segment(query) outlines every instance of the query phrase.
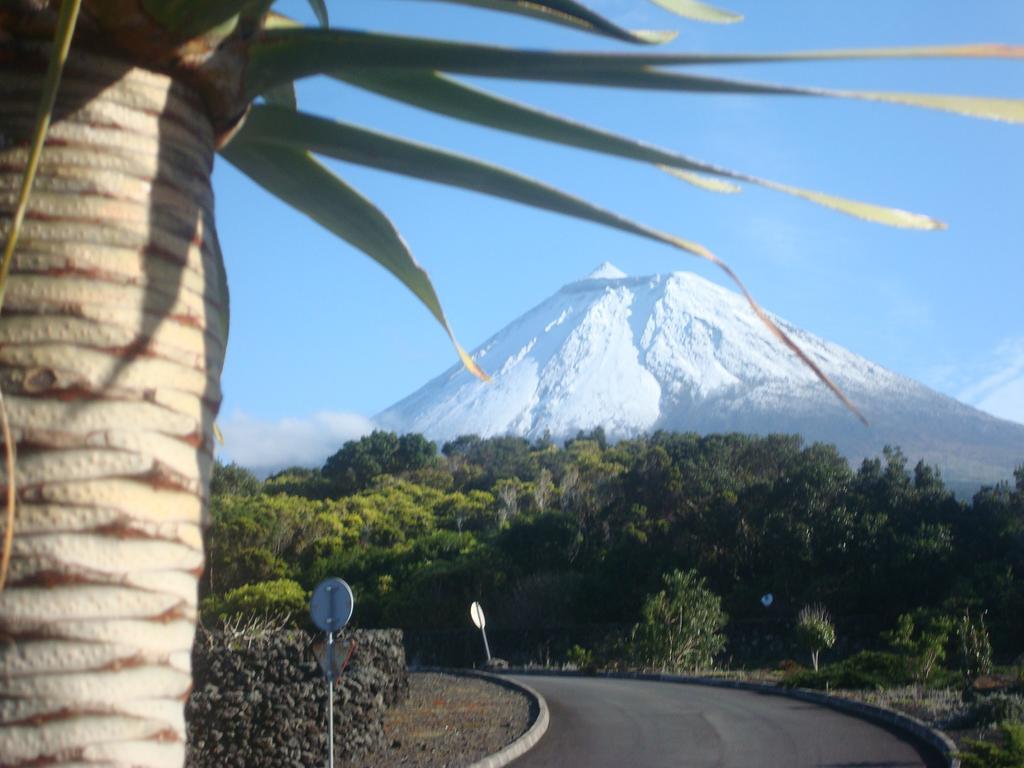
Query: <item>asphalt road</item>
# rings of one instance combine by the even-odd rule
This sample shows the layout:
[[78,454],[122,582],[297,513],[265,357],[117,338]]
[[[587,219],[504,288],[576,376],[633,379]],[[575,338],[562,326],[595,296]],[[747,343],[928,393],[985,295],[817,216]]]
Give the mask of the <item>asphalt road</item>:
[[647,681],[562,677],[524,676],[517,679],[541,692],[550,708],[550,727],[537,746],[513,763],[513,768],[790,768],[938,768],[944,764],[888,730],[828,708],[768,694],[703,686]]

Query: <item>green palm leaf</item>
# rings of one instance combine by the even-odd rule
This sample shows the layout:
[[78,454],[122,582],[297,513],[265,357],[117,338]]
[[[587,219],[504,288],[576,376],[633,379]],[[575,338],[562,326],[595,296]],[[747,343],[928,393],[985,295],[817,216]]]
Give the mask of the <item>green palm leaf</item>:
[[306,0],[313,11],[319,23],[322,28],[328,28],[330,24],[329,21],[328,11],[324,0]]
[[284,84],[272,87],[262,94],[265,101],[270,104],[287,108],[294,109],[298,106],[294,84],[289,82]]
[[[505,78],[687,92],[810,96],[884,101],[984,118],[1024,124],[1024,100],[925,94],[805,88],[678,73],[654,68],[682,64],[851,58],[854,52],[810,52],[741,57],[733,56],[556,53],[543,51],[530,51],[338,30],[270,29],[253,47],[247,77],[247,91],[255,95],[274,85],[308,76],[342,70],[371,68],[436,70]],[[875,55],[860,50],[859,58],[914,57],[913,49],[883,49]],[[1003,56],[1018,54],[988,47],[984,55]],[[938,49],[930,46],[921,56],[935,56]],[[983,55],[975,46],[975,55]]]
[[304,213],[333,233],[364,252],[399,279],[427,308],[448,334],[464,365],[479,378],[487,379],[486,375],[458,343],[449,325],[432,284],[426,272],[415,260],[392,223],[379,209],[318,162],[302,149],[250,141],[244,128],[222,152],[223,156],[240,170],[275,196]]
[[522,15],[629,42],[647,44],[661,44],[674,39],[678,33],[671,31],[629,30],[621,27],[584,6],[572,0],[433,0],[460,4]]
[[434,72],[377,70],[366,70],[334,72],[334,77],[367,90],[425,109],[466,121],[547,141],[667,167],[677,178],[713,191],[739,191],[734,185],[710,185],[708,180],[693,173],[706,174],[756,184],[799,197],[863,219],[891,226],[919,229],[937,229],[943,227],[942,223],[923,215],[861,202],[782,184],[695,160],[682,155],[599,130],[507,100]]
[[[522,203],[534,207],[590,221],[678,247],[683,241],[656,231],[529,178],[475,159],[351,125],[277,107],[256,105],[239,135],[247,144],[279,146],[310,151],[342,160],[422,179],[441,183]],[[688,244],[683,248],[694,254],[704,253],[703,247]]]

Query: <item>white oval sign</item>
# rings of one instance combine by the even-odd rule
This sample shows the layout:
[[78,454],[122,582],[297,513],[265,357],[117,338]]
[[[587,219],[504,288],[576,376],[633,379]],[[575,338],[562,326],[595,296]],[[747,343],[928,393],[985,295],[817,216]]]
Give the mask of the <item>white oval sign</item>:
[[482,608],[479,603],[474,601],[471,605],[470,610],[470,615],[473,622],[476,627],[482,629],[485,627],[485,617]]
[[351,617],[354,605],[354,598],[350,587],[345,581],[337,577],[331,577],[320,582],[314,590],[310,603],[310,614],[315,625],[323,631],[328,632],[337,632],[347,624]]
[[766,608],[771,606],[774,600],[774,597],[772,593],[767,593],[761,597],[761,602]]

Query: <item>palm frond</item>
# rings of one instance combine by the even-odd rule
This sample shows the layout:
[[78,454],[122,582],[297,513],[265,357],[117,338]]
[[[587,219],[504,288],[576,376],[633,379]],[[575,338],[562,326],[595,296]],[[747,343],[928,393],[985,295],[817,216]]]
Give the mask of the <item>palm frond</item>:
[[297,101],[295,88],[293,83],[290,82],[272,87],[262,94],[266,103],[282,107],[293,109],[297,109]]
[[[458,343],[446,318],[435,290],[425,270],[416,262],[402,238],[389,219],[374,205],[301,148],[251,141],[247,126],[221,152],[225,158],[259,185],[365,253],[390,272],[418,298],[447,332],[465,366],[478,377],[486,379],[486,375]],[[267,107],[287,114],[289,110]]]
[[[813,96],[887,102],[955,113],[967,116],[1024,124],[1024,100],[950,95],[845,90],[790,86],[680,73],[663,69],[671,65],[808,60],[830,60],[846,58],[914,58],[914,48],[879,49],[873,55],[869,50],[740,56],[622,54],[587,54],[521,50],[343,30],[269,29],[253,46],[246,80],[247,90],[252,96],[282,82],[291,82],[304,77],[351,69],[434,70],[503,78],[644,89],[720,94]],[[1004,57],[1019,55],[1015,50],[973,48],[974,54]],[[938,49],[931,46],[918,56],[935,56]]]
[[522,15],[627,42],[643,44],[660,44],[674,40],[678,33],[672,31],[640,30],[629,30],[617,25],[583,5],[572,0],[430,0],[435,1],[454,3],[498,11]]
[[[264,94],[267,105],[254,109],[242,134],[242,146],[230,145],[228,155],[256,170],[253,176],[300,199],[298,205],[323,223],[326,213],[286,180],[289,163],[307,164],[300,176],[330,174],[321,166],[311,172],[309,151],[490,194],[611,226],[691,253],[717,264],[734,280],[763,322],[859,417],[849,400],[759,306],[730,268],[702,245],[644,226],[536,181],[480,161],[353,126],[296,112],[285,94],[272,90],[309,76],[325,74],[380,95],[464,121],[574,147],[648,163],[688,183],[719,192],[736,192],[735,182],[752,183],[873,222],[912,229],[941,229],[945,224],[924,215],[843,198],[723,168],[559,117],[494,95],[446,76],[456,74],[523,80],[694,93],[824,97],[886,102],[1024,124],[1024,100],[936,94],[834,89],[746,81],[678,70],[693,65],[887,59],[960,58],[1023,58],[1024,47],[985,44],[725,54],[634,54],[533,51],[345,30],[305,29],[286,17],[270,13],[264,30],[251,47],[245,85],[248,95]],[[654,42],[609,22],[573,0],[441,0],[527,15],[632,42]],[[657,4],[681,16],[722,23],[740,20],[738,15],[696,0],[654,0]],[[431,288],[430,297],[417,294],[448,329]],[[274,172],[256,166],[270,162]],[[255,160],[264,151],[271,160]]]
[[323,0],[307,0],[307,2],[313,11],[316,17],[318,22],[322,28],[329,28],[330,24],[328,12],[325,1]]
[[[248,144],[280,146],[309,151],[342,160],[498,197],[546,210],[601,224],[636,235],[676,246],[683,241],[663,234],[537,181],[482,161],[352,125],[278,107],[257,105],[253,109],[240,135]],[[703,246],[683,248],[694,254],[703,254]]]
[[543,140],[674,169],[677,178],[714,191],[738,191],[735,186],[709,184],[693,173],[705,174],[758,185],[798,197],[865,220],[896,227],[919,229],[938,229],[944,226],[941,222],[924,215],[853,200],[764,179],[696,160],[683,155],[600,130],[508,100],[434,72],[417,70],[400,72],[377,69],[335,72],[334,77],[348,83],[387,97],[428,110],[466,121]]

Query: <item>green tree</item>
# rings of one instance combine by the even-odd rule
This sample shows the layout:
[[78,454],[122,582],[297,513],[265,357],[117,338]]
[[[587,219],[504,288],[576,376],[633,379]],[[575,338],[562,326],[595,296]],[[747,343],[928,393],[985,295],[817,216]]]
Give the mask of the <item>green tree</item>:
[[383,484],[379,487],[339,500],[338,504],[352,522],[358,521],[360,543],[364,545],[391,546],[418,538],[432,531],[435,526],[435,510],[444,502],[444,494],[434,489],[402,481],[391,481]]
[[493,490],[496,506],[496,515],[499,525],[507,525],[518,517],[522,507],[526,501],[526,490],[522,482],[514,479],[500,479],[495,484]]
[[321,472],[331,482],[336,495],[348,495],[363,490],[368,487],[374,478],[390,471],[397,466],[397,458],[399,447],[399,438],[396,433],[374,430],[371,434],[357,440],[346,442],[344,446],[327,459]]
[[311,499],[325,499],[331,497],[333,493],[333,489],[329,480],[325,478],[320,470],[302,467],[290,467],[275,473],[267,478],[263,484],[263,492],[267,494],[284,494]]
[[225,465],[218,461],[214,465],[211,480],[210,491],[211,495],[224,495],[253,496],[261,492],[261,484],[258,478],[249,470],[234,463]]
[[954,625],[952,618],[944,615],[927,617],[921,612],[900,614],[896,629],[885,636],[894,650],[903,654],[908,661],[915,681],[921,684],[926,684],[935,668],[941,665],[946,657],[946,650]]
[[[705,246],[633,222],[495,166],[300,111],[295,104],[293,81],[322,74],[402,102],[471,122],[674,169],[693,182],[697,172],[807,196],[807,192],[716,167],[541,113],[449,79],[452,73],[687,91],[847,96],[851,93],[745,85],[666,70],[666,65],[731,64],[732,57],[526,52],[336,29],[305,28],[268,11],[271,0],[8,0],[0,6],[0,113],[4,116],[0,174],[5,310],[0,371],[18,462],[19,525],[34,534],[10,559],[10,584],[0,597],[1,661],[17,657],[28,671],[18,679],[20,701],[45,725],[7,724],[0,732],[0,763],[25,764],[53,761],[55,752],[110,765],[169,766],[184,759],[182,703],[191,683],[187,662],[196,613],[196,584],[203,562],[201,529],[212,470],[213,438],[228,325],[227,282],[216,233],[210,173],[216,151],[250,178],[383,265],[414,293],[455,341],[433,287],[389,219],[311,153],[471,189],[613,227],[722,264]],[[624,41],[646,44],[666,41],[670,34],[629,31],[570,1],[533,0],[484,5]],[[912,227],[938,226],[926,217],[812,196],[810,200],[878,221]],[[932,100],[901,94],[878,98],[980,114],[1009,116],[1009,102]],[[670,6],[707,17],[706,6],[690,2]],[[959,54],[1007,55],[997,47],[979,47]],[[934,56],[923,52],[893,50],[868,56]],[[323,0],[309,0],[325,26],[328,20]],[[89,728],[72,728],[82,712],[93,712]],[[456,342],[458,355],[477,375],[484,375]],[[144,721],[136,716],[139,699],[151,703]],[[763,311],[760,316],[782,339],[785,335]]]
[[326,460],[322,473],[331,483],[336,495],[347,495],[367,489],[376,477],[386,474],[396,474],[410,472],[421,469],[430,464],[436,455],[436,446],[420,434],[405,434],[400,436],[393,432],[374,430],[371,434],[355,441],[349,441],[338,451]]
[[252,582],[270,580],[286,576],[294,578],[324,551],[355,544],[358,540],[359,521],[346,516],[347,509],[336,503],[280,494],[272,496],[216,496],[211,503],[211,524],[207,532],[208,559],[204,589],[205,593],[222,593]]
[[495,501],[493,494],[485,491],[473,490],[466,493],[458,492],[447,494],[437,509],[437,525],[461,532],[465,530],[470,531],[479,531],[492,526],[495,520],[493,512]]
[[396,458],[397,470],[403,472],[409,472],[422,469],[430,464],[437,455],[437,448],[435,444],[419,433],[408,433],[400,436]]
[[1015,470],[1015,484],[1004,482],[981,490],[975,495],[971,508],[964,510],[954,521],[954,540],[958,543],[955,570],[961,576],[958,592],[981,600],[990,610],[993,640],[1016,653],[1024,646],[1024,612],[1020,608],[1024,603],[1024,493],[1024,465]]
[[[462,476],[461,489],[490,490],[498,480],[518,479],[525,481],[533,479],[539,467],[532,454],[529,442],[523,438],[511,436],[499,436],[483,439],[473,435],[467,435],[448,442],[442,447],[442,452]],[[466,465],[475,469],[471,471]]]
[[828,612],[823,606],[816,604],[804,606],[798,614],[796,631],[799,642],[810,650],[814,672],[819,670],[819,655],[821,650],[833,647],[836,640],[836,634],[834,625]]
[[676,570],[663,576],[664,589],[646,599],[641,612],[641,621],[634,627],[631,638],[633,658],[644,666],[672,670],[690,670],[694,672],[711,666],[715,656],[724,649],[726,641],[722,630],[729,619],[721,608],[721,599],[706,587],[705,580],[694,571]]

